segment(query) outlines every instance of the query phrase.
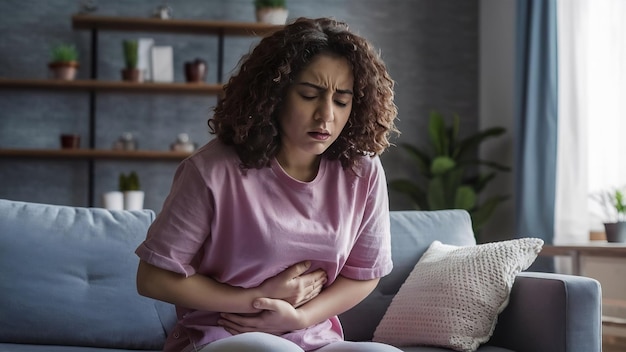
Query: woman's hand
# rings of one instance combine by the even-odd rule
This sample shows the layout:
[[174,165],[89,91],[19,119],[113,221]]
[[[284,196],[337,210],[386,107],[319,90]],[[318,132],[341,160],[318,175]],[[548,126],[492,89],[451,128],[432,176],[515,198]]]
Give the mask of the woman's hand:
[[232,334],[237,334],[247,332],[264,332],[278,335],[312,326],[331,317],[342,313],[359,303],[376,287],[380,279],[362,280],[355,280],[346,278],[340,275],[335,281],[313,300],[307,304],[297,309],[281,299],[258,298],[253,301],[253,307],[263,311],[252,316],[248,315],[232,314],[223,313],[218,321],[219,325]]
[[306,303],[318,295],[321,291],[327,279],[324,271],[320,269],[310,273],[304,274],[310,267],[310,261],[304,261],[293,265],[277,275],[264,281],[259,287],[264,297],[284,300],[296,308]]
[[221,318],[218,322],[225,330],[234,335],[247,332],[263,332],[277,335],[281,335],[291,331],[306,327],[298,310],[284,300],[267,298],[259,298],[254,301],[254,308],[263,310],[254,316],[236,314],[222,313]]

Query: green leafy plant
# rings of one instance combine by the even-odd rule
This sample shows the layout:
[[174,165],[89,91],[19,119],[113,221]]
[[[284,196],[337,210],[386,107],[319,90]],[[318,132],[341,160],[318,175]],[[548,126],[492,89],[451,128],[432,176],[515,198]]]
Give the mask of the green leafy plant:
[[128,191],[135,191],[140,190],[140,185],[139,178],[136,172],[132,170],[128,175],[121,173],[119,177],[119,190],[123,192]]
[[127,69],[136,69],[138,66],[138,40],[123,40],[123,48],[125,63]]
[[58,44],[52,48],[51,55],[51,62],[58,63],[78,62],[78,52],[75,46],[71,44]]
[[286,0],[254,0],[254,4],[256,9],[263,8],[269,8],[267,7],[276,8],[286,8]]
[[614,196],[614,205],[619,217],[623,219],[626,215],[626,205],[624,201],[624,197],[623,193],[619,190],[616,190]]
[[623,187],[598,191],[590,194],[590,198],[595,201],[600,207],[601,213],[600,215],[604,223],[612,223],[626,221],[626,201],[624,198],[624,190],[626,186]]
[[[423,210],[458,209],[466,209],[472,217],[473,231],[477,234],[491,216],[498,205],[510,197],[507,195],[493,196],[481,202],[478,195],[496,176],[498,172],[508,172],[511,168],[494,162],[477,159],[478,148],[482,142],[489,138],[497,137],[505,133],[505,129],[501,127],[495,127],[480,131],[463,139],[459,137],[460,120],[458,115],[454,115],[451,125],[447,126],[443,116],[434,110],[430,115],[428,132],[430,140],[429,148],[423,149],[404,143],[400,145],[411,157],[415,161],[418,171],[425,179],[425,185],[413,179],[400,179],[390,181],[389,185],[391,189],[404,194],[410,198],[415,208]],[[478,166],[486,166],[491,170],[487,173],[481,173]]]

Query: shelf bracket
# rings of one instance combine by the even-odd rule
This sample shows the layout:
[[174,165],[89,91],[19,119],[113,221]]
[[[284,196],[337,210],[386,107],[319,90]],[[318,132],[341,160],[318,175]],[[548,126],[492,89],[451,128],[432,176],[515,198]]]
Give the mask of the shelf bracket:
[[224,37],[225,35],[224,30],[223,28],[219,30],[218,35],[218,41],[217,74],[217,82],[219,83],[223,83],[223,73],[224,51]]
[[[89,149],[95,149],[96,99],[96,94],[95,90],[89,90],[89,124],[88,128],[89,132]],[[98,49],[98,31],[95,27],[91,29],[90,54],[91,54],[90,61],[90,78],[95,81],[98,77],[98,65],[97,61]],[[94,196],[95,190],[95,164],[93,159],[88,159],[88,173],[87,177],[88,187],[88,205],[92,207],[95,206]]]

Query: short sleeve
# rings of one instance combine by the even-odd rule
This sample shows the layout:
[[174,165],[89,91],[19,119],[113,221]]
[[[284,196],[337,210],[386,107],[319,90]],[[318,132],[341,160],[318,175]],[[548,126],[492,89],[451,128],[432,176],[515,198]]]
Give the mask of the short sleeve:
[[175,174],[170,192],[165,201],[162,209],[150,227],[145,241],[134,252],[144,261],[155,266],[187,276],[195,274],[197,269],[194,264],[195,257],[210,235],[210,225],[214,211],[211,193],[197,167],[193,164],[192,159],[187,159],[179,165]]
[[367,186],[367,199],[363,213],[363,217],[355,243],[344,266],[340,272],[342,276],[357,280],[368,280],[385,276],[391,272],[393,266],[391,257],[390,224],[387,184],[383,168],[379,158],[375,157],[371,161],[371,167],[363,177],[367,178],[361,186]]

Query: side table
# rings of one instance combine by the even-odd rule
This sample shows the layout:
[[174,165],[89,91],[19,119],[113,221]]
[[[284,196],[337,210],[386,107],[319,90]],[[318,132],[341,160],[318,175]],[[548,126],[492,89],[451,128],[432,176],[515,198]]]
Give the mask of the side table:
[[599,281],[602,287],[603,321],[603,348],[605,352],[626,351],[626,243],[610,243],[602,241],[593,241],[588,243],[578,244],[554,245],[545,245],[539,255],[542,256],[567,257],[571,260],[572,274],[591,277]]

